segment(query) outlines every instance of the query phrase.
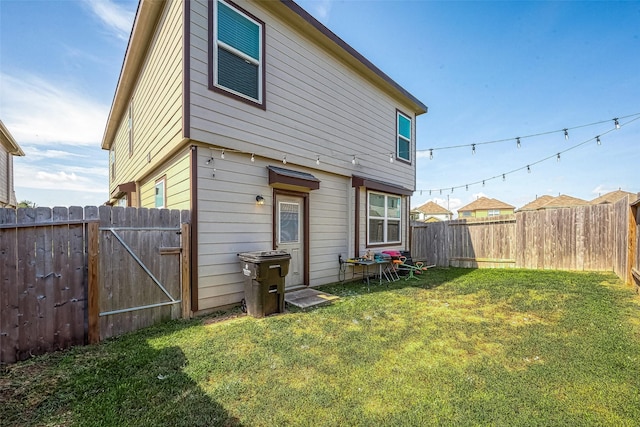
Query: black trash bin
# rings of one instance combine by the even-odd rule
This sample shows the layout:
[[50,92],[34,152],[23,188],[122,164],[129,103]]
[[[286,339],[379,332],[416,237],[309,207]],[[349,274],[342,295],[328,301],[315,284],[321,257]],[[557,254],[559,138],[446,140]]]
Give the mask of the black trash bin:
[[254,317],[263,317],[271,314],[284,312],[285,277],[288,273],[290,256],[287,252],[275,250],[270,251],[246,252],[237,254],[241,261],[244,280],[245,303],[247,313]]

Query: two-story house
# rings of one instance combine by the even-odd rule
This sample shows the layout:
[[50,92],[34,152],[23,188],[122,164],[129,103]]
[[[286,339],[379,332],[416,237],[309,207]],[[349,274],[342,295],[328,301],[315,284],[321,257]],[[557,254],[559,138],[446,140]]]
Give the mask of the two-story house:
[[13,156],[24,156],[24,153],[11,134],[2,121],[0,119],[0,207],[16,208],[17,204],[14,186],[14,177]]
[[433,201],[429,201],[416,208],[412,209],[411,214],[411,219],[415,221],[428,222],[448,221],[452,219],[453,213],[447,209],[439,205]]
[[473,218],[485,218],[506,215],[513,215],[515,207],[511,205],[496,199],[484,197],[480,197],[472,202],[458,209],[458,219]]
[[283,249],[292,255],[286,289],[336,282],[338,275],[338,256],[356,256],[368,250],[408,249],[410,196],[415,189],[416,165],[416,117],[426,112],[428,108],[293,1],[206,0],[168,1],[142,0],[137,13],[101,146],[109,152],[110,205],[191,209],[192,219],[192,252],[191,302],[194,313],[239,302],[243,296],[243,278],[237,253],[248,251]]

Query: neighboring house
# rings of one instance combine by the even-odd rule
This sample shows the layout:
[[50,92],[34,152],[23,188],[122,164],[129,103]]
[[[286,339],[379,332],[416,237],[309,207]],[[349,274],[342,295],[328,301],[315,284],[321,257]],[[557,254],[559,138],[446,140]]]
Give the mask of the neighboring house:
[[430,201],[416,208],[411,211],[411,219],[416,221],[429,222],[446,221],[451,220],[453,215],[452,212],[432,201]]
[[636,193],[627,192],[620,189],[605,194],[598,197],[590,201],[591,204],[608,204],[606,203],[612,204],[617,202],[624,197],[629,196],[632,203],[634,201],[639,197]]
[[463,207],[458,209],[458,219],[473,218],[482,218],[506,215],[513,215],[515,207],[499,200],[485,197],[479,197],[478,199]]
[[537,210],[549,202],[554,199],[554,196],[547,195],[543,195],[538,197],[534,200],[517,209],[516,212],[531,211]]
[[555,209],[562,208],[582,206],[591,204],[588,201],[578,198],[566,195],[560,195],[555,197],[538,207],[537,210]]
[[24,156],[24,153],[2,121],[0,119],[0,203],[0,207],[16,208],[17,204],[14,187],[14,179],[13,156]]
[[110,204],[192,210],[191,306],[195,313],[239,302],[243,297],[243,278],[238,252],[282,249],[292,254],[286,289],[336,282],[339,257],[361,256],[366,250],[409,249],[409,199],[415,188],[416,169],[415,142],[416,116],[427,112],[427,107],[292,1],[228,1],[224,0],[142,1],[139,6],[101,146],[109,152]]

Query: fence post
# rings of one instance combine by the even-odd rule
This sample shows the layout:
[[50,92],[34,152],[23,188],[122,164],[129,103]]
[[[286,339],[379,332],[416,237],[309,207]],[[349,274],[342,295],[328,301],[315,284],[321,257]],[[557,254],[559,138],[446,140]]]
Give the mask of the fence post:
[[182,318],[191,318],[191,298],[190,291],[191,287],[190,274],[190,266],[191,262],[190,259],[191,255],[190,250],[191,246],[190,239],[190,223],[183,223],[181,226],[181,269],[182,293],[181,297],[182,301]]
[[88,243],[88,339],[90,344],[94,344],[100,342],[99,319],[100,308],[99,301],[99,276],[98,272],[99,266],[99,259],[98,255],[99,251],[99,222],[88,222]]
[[634,285],[635,281],[633,274],[633,269],[635,265],[636,255],[639,249],[637,245],[638,240],[637,237],[637,230],[638,226],[637,219],[638,205],[634,203],[629,206],[628,230],[627,261],[626,277],[624,278],[625,284]]

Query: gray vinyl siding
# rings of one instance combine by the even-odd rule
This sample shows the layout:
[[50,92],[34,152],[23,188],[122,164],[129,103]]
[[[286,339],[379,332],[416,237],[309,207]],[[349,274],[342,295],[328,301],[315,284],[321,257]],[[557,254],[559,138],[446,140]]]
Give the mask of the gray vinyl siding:
[[116,164],[116,177],[110,181],[110,192],[119,184],[139,180],[156,167],[160,161],[167,160],[163,157],[182,141],[183,41],[183,5],[181,1],[172,0],[165,6],[131,99],[133,107],[133,138],[134,144],[133,155],[129,155],[128,122],[128,108],[124,111],[115,140]]
[[[285,155],[290,163],[310,167],[314,167],[316,156],[320,156],[324,170],[346,176],[354,174],[367,176],[413,189],[416,175],[413,166],[398,162],[390,163],[388,154],[396,151],[396,108],[412,116],[415,131],[415,118],[410,109],[370,83],[348,65],[255,4],[242,1],[236,3],[265,22],[266,44],[266,111],[212,91],[208,90],[207,31],[207,1],[192,1],[191,18],[191,137],[199,141],[221,145],[278,159]],[[350,161],[356,153],[359,165],[353,166]]]
[[[241,252],[267,250],[272,250],[273,192],[268,183],[267,165],[274,165],[273,161],[259,157],[252,163],[246,154],[225,153],[225,160],[219,159],[219,151],[210,152],[206,147],[199,147],[197,160],[198,176],[198,286],[199,310],[239,302],[243,297],[243,278],[237,254]],[[346,256],[348,249],[349,224],[347,220],[349,200],[347,190],[351,184],[347,178],[317,170],[308,170],[321,181],[320,189],[311,192],[310,203],[310,285],[315,286],[337,280],[339,252]],[[254,198],[259,194],[265,198],[265,205],[257,205]],[[207,166],[206,161],[213,155],[214,161]]]
[[[316,286],[338,281],[338,254],[347,257],[366,251],[366,190],[353,190],[351,184],[352,174],[367,177],[410,189],[415,187],[415,151],[412,152],[413,165],[389,160],[389,154],[396,154],[396,111],[400,110],[412,118],[412,141],[415,148],[415,117],[411,108],[373,84],[351,66],[257,4],[241,0],[233,2],[265,22],[266,110],[209,89],[208,38],[208,4],[206,0],[190,2],[190,122],[189,136],[199,144],[197,161],[198,309],[202,310],[239,302],[243,296],[243,278],[237,253],[272,249],[273,217],[273,189],[269,186],[266,166],[274,165],[312,174],[321,181],[320,189],[310,192],[309,286]],[[359,247],[354,249],[355,191],[362,191],[359,218]],[[403,247],[407,246],[408,198],[403,198]],[[260,206],[254,201],[257,194],[265,196],[265,204]],[[224,160],[219,157],[221,148],[227,149]],[[283,155],[287,155],[287,165],[282,164]],[[255,153],[255,163],[250,161],[251,153]],[[355,154],[357,165],[350,163]],[[315,164],[319,155],[320,165]]]

